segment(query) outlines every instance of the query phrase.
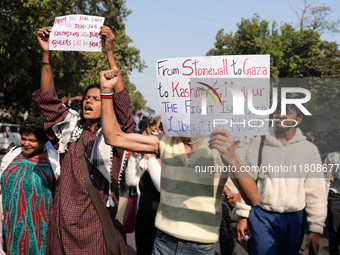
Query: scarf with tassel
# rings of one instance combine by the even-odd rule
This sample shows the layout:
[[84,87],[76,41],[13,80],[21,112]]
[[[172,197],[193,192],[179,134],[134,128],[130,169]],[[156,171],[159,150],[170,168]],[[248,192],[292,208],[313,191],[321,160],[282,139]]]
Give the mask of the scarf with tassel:
[[[97,132],[97,137],[95,141],[93,149],[90,157],[86,156],[94,167],[99,170],[104,177],[109,183],[110,190],[106,206],[109,207],[114,207],[115,205],[112,196],[111,186],[112,180],[111,174],[112,166],[112,159],[113,153],[112,146],[106,145],[102,132],[102,127]],[[52,129],[59,140],[59,144],[58,153],[65,153],[67,149],[68,143],[76,141],[80,138],[84,127],[78,125],[78,121],[80,120],[79,115],[76,111],[70,109],[65,119],[58,123],[53,126]],[[124,166],[124,156],[121,168]]]

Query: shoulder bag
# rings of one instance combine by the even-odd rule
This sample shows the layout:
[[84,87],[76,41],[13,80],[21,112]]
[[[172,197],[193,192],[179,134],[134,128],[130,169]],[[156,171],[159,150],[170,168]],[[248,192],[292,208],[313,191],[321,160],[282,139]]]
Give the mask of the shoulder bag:
[[81,136],[77,143],[78,157],[79,162],[82,176],[83,180],[90,197],[93,205],[101,221],[105,243],[107,255],[127,255],[126,237],[126,233],[124,228],[120,222],[116,219],[112,219],[103,201],[97,188],[92,183],[93,175],[89,176],[88,166],[85,157],[84,148]]
[[133,233],[135,230],[136,224],[137,204],[137,196],[136,187],[129,187],[129,195],[126,208],[125,211],[123,221],[124,226],[127,233]]

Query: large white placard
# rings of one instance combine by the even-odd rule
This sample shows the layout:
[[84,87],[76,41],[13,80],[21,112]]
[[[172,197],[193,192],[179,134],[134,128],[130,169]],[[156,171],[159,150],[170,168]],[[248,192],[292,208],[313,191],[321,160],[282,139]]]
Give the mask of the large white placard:
[[104,23],[105,18],[101,17],[85,15],[68,15],[64,16],[56,17],[52,30],[50,34],[50,40],[49,44],[50,50],[71,51],[83,51],[100,52],[102,45],[101,41],[100,28]]
[[[269,109],[270,81],[270,55],[238,55],[236,56],[220,56],[162,59],[156,61],[158,91],[164,131],[167,136],[194,137],[209,137],[214,129],[225,128],[235,136],[258,135],[268,133],[268,115],[260,116],[253,114],[248,108],[248,97],[252,95],[254,108],[261,110]],[[233,101],[244,105],[243,113],[235,112]],[[236,94],[232,92],[232,88],[236,89],[242,97],[236,98]]]

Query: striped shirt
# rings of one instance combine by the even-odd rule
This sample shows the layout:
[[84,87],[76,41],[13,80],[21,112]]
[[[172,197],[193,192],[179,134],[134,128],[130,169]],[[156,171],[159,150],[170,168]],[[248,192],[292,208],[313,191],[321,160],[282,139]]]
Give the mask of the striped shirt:
[[221,210],[221,198],[226,178],[222,178],[220,173],[209,174],[209,178],[202,175],[202,179],[195,171],[197,166],[223,166],[218,150],[208,148],[208,139],[205,139],[197,151],[188,159],[185,153],[184,145],[180,137],[169,137],[163,136],[160,145],[160,149],[162,165],[161,178],[161,199],[156,218],[155,224],[157,228],[166,233],[179,239],[196,242],[207,243],[213,243],[218,240],[219,230],[222,215]]

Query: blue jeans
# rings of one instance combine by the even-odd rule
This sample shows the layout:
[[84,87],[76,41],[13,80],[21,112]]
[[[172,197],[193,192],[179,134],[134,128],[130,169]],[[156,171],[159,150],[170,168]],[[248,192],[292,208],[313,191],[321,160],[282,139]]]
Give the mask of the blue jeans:
[[215,254],[215,248],[214,250],[215,244],[213,243],[210,244],[193,242],[178,239],[163,232],[157,229],[156,238],[154,244],[152,255],[194,255],[198,254],[213,255]]
[[250,238],[250,255],[294,255],[298,253],[303,240],[306,218],[305,210],[289,213],[280,213],[268,211],[257,206],[252,208],[249,219],[250,223],[252,238]]

